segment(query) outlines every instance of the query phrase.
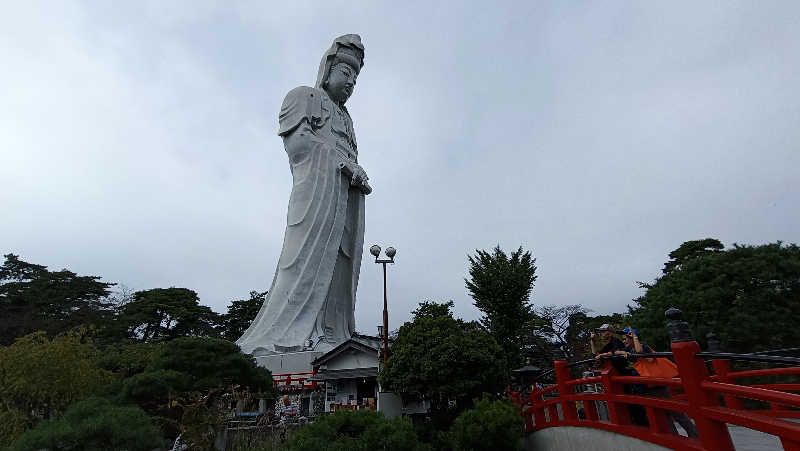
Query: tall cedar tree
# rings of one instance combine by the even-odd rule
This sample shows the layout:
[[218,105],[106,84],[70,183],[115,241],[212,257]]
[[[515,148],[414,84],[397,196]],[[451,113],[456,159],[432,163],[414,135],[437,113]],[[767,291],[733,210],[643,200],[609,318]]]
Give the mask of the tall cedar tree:
[[221,316],[221,336],[226,339],[232,341],[239,339],[250,325],[258,313],[265,300],[267,292],[250,291],[250,299],[233,301],[228,307],[227,312]]
[[[664,312],[671,307],[682,309],[684,318],[693,328],[694,336],[702,342],[708,332],[714,332],[730,352],[748,352],[797,346],[800,341],[800,262],[800,249],[796,244],[787,245],[777,242],[758,246],[738,245],[723,251],[718,251],[716,246],[689,253],[690,259],[681,253],[679,260],[670,254],[679,263],[651,284],[640,284],[647,290],[644,295],[634,300],[635,306],[629,306],[632,324],[638,328],[644,340],[656,348],[666,349],[668,344],[665,326]],[[690,248],[697,250],[696,242],[686,242],[678,250]]]
[[13,254],[6,254],[4,263],[0,270],[0,345],[9,345],[17,338],[36,331],[46,331],[51,337],[80,325],[98,325],[110,319],[113,313],[112,304],[109,300],[109,288],[115,284],[99,282],[100,276],[80,276],[68,270],[49,271],[46,266],[28,263]]
[[475,301],[474,305],[485,314],[480,323],[488,329],[503,349],[508,363],[513,366],[523,364],[523,347],[528,337],[532,335],[538,321],[530,301],[530,296],[536,277],[535,257],[520,247],[509,256],[497,246],[490,253],[482,250],[476,250],[475,256],[468,256],[470,266],[469,271],[470,279],[465,279],[466,287]]

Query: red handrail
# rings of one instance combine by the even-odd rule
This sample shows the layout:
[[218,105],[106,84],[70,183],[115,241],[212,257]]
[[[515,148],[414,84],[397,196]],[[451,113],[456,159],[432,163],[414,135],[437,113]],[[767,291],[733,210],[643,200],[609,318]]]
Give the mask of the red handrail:
[[[760,376],[800,375],[800,367],[778,368],[732,372],[728,360],[711,360],[715,375],[710,375],[704,359],[695,355],[701,351],[696,341],[677,341],[672,344],[672,352],[681,377],[673,379],[618,375],[608,360],[599,376],[572,379],[567,361],[556,361],[554,365],[556,384],[532,391],[524,400],[517,394],[512,397],[520,407],[528,432],[550,427],[569,426],[597,428],[629,436],[676,450],[697,450],[734,451],[727,424],[734,424],[776,436],[780,439],[785,450],[800,451],[800,425],[786,418],[800,418],[800,393],[800,383],[775,383],[748,385],[738,383],[739,379]],[[671,399],[626,393],[625,387],[633,384],[681,389],[684,393]],[[698,431],[699,438],[691,438],[675,434],[669,424],[672,420],[669,412],[684,413],[693,419]],[[628,407],[632,405],[641,405],[646,414],[649,426],[633,425]],[[766,410],[747,409],[740,399],[750,399],[768,403],[770,408]],[[600,390],[589,392],[576,392],[581,386],[594,386]]]

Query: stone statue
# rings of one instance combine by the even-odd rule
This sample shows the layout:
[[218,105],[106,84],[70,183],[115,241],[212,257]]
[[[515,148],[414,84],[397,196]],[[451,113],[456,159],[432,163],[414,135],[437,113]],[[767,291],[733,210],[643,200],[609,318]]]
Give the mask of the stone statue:
[[364,48],[358,35],[349,34],[337,38],[321,59],[315,87],[301,86],[290,91],[284,99],[279,116],[279,134],[282,138],[293,178],[283,247],[271,286],[264,304],[251,325],[237,342],[242,351],[256,356],[305,350],[326,351],[350,338],[354,328],[354,311],[363,244],[365,195],[371,192],[366,173],[358,164],[356,139],[351,118],[344,105],[353,92],[359,72],[363,66]]

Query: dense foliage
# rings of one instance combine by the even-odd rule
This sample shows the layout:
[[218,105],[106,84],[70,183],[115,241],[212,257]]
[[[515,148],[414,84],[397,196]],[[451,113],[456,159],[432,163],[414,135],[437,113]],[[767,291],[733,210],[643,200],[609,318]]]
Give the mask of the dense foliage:
[[[518,445],[519,417],[506,403],[489,401],[504,390],[511,369],[521,366],[524,358],[546,368],[554,358],[580,359],[588,356],[589,332],[606,322],[619,329],[631,325],[639,329],[642,340],[657,350],[668,349],[664,311],[678,306],[702,343],[706,332],[714,331],[729,351],[740,352],[796,346],[800,341],[800,329],[796,326],[800,309],[800,249],[795,245],[771,244],[725,248],[717,239],[689,240],[672,252],[655,282],[640,284],[646,291],[626,313],[592,316],[580,305],[534,307],[529,301],[536,274],[535,258],[520,248],[508,255],[498,247],[469,257],[470,269],[466,287],[483,315],[479,324],[452,317],[453,303],[422,302],[412,313],[413,319],[398,329],[388,362],[378,376],[384,389],[431,402],[430,421],[414,425],[370,412],[337,413],[301,430],[287,445],[289,449],[422,449],[431,445],[438,449],[509,449]],[[267,293],[252,291],[248,300],[236,300],[222,316],[201,305],[195,292],[185,288],[149,289],[116,298],[108,292],[112,285],[95,276],[79,276],[67,270],[52,271],[9,254],[0,270],[0,415],[0,446],[15,449],[155,449],[162,439],[178,436],[197,450],[210,447],[216,429],[236,399],[276,396],[270,374],[229,340],[237,339],[254,319]],[[491,393],[471,409],[474,398]]]
[[211,336],[216,335],[214,329],[219,316],[208,307],[199,304],[199,299],[194,291],[183,288],[172,288],[165,289],[154,289],[136,292],[131,301],[123,306],[120,315],[119,321],[124,324],[130,337],[143,341],[150,341],[162,339],[171,339],[184,336]]
[[121,402],[136,404],[157,419],[160,426],[167,436],[173,438],[182,432],[186,442],[198,446],[213,440],[214,426],[222,421],[228,407],[216,402],[220,394],[237,389],[259,392],[263,397],[274,399],[277,395],[273,387],[270,371],[257,366],[252,356],[243,354],[235,344],[222,339],[183,337],[164,343],[143,371],[124,380],[121,384],[118,397]]
[[476,401],[474,407],[461,413],[452,424],[448,435],[454,451],[480,451],[509,450],[522,449],[523,429],[523,420],[518,409],[513,406],[510,401],[504,400],[491,401],[487,397]]
[[714,332],[721,339],[726,350],[734,352],[746,352],[795,346],[800,342],[800,330],[797,326],[800,309],[800,249],[795,245],[784,245],[780,242],[757,246],[735,245],[721,252],[713,239],[686,243],[670,255],[675,263],[666,265],[670,268],[652,284],[642,284],[647,293],[635,300],[635,305],[630,307],[631,320],[647,341],[666,348],[667,342],[664,313],[670,306],[682,309],[684,319],[692,326],[695,337],[703,341],[707,332]]
[[419,442],[412,425],[408,420],[400,418],[386,419],[383,414],[367,410],[358,411],[342,411],[322,417],[312,424],[300,429],[287,442],[282,449],[286,451],[304,451],[309,450],[332,451],[368,451],[379,450],[412,451],[430,449]]
[[242,336],[255,318],[266,298],[267,292],[250,291],[250,299],[242,300],[235,300],[228,306],[227,313],[220,317],[221,337],[231,341],[235,341]]
[[[0,346],[0,447],[8,446],[24,433],[14,446],[59,449],[139,449],[137,442],[125,442],[125,433],[115,431],[118,443],[93,427],[113,431],[130,415],[132,430],[144,435],[141,446],[150,449],[159,445],[163,437],[173,438],[180,432],[191,445],[205,446],[229,409],[234,392],[257,393],[268,398],[275,396],[269,371],[258,367],[251,356],[242,354],[234,343],[213,337],[231,327],[239,329],[263,294],[253,292],[247,308],[228,309],[233,315],[219,315],[199,303],[196,293],[184,288],[155,289],[114,295],[108,290],[113,284],[100,282],[98,277],[77,275],[67,270],[52,272],[44,266],[27,263],[9,253],[0,271],[0,340],[8,346]],[[79,422],[77,412],[87,412],[80,402],[90,396],[103,396],[88,404],[104,414],[105,418],[88,416]],[[147,424],[138,422],[143,414]],[[220,317],[229,319],[221,325]]]
[[183,337],[166,343],[162,352],[157,355],[148,366],[147,371],[175,371],[183,374],[190,378],[190,384],[194,391],[205,391],[215,388],[224,388],[234,384],[248,387],[253,390],[272,394],[273,386],[270,372],[262,367],[257,367],[254,357],[242,353],[237,345],[223,339]]
[[72,450],[98,451],[113,450],[148,451],[162,446],[160,431],[154,425],[146,413],[137,407],[116,405],[108,400],[100,398],[90,398],[71,405],[61,418],[40,422],[37,427],[26,432],[10,447],[10,451],[38,451],[44,449],[53,451]]
[[506,360],[511,367],[516,367],[522,364],[524,360],[523,348],[527,338],[536,327],[537,319],[530,301],[530,296],[536,277],[535,259],[520,247],[508,255],[497,246],[490,253],[482,250],[476,250],[475,256],[468,256],[470,278],[465,280],[466,287],[473,299],[475,305],[483,314],[481,324],[489,330],[497,342],[502,347]]
[[19,339],[12,346],[0,347],[0,405],[7,410],[25,413],[28,423],[33,423],[39,418],[52,416],[73,402],[97,392],[114,379],[112,373],[98,367],[96,362],[98,351],[84,330],[77,330],[49,340],[44,332],[33,333]]
[[387,390],[412,395],[418,395],[431,399],[436,407],[442,408],[449,400],[467,402],[485,392],[494,393],[502,390],[506,377],[501,349],[489,333],[479,325],[453,318],[450,309],[453,305],[452,301],[438,306],[433,303],[423,302],[414,314],[414,320],[401,326],[391,349],[391,356],[379,375],[380,382]]
[[83,324],[99,324],[105,322],[112,315],[111,304],[108,299],[112,284],[99,281],[100,277],[92,276],[79,276],[69,270],[49,271],[45,266],[28,263],[13,254],[6,254],[4,263],[0,269],[0,345],[10,345],[15,339],[36,331],[44,331],[52,336]]

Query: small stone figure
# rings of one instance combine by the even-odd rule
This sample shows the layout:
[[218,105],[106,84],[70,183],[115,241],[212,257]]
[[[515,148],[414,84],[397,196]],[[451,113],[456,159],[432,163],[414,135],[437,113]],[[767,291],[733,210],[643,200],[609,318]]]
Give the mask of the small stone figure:
[[244,352],[258,356],[273,353],[301,351],[310,347],[315,350],[326,351],[350,338],[354,328],[354,311],[364,237],[364,198],[372,191],[366,173],[358,163],[358,154],[353,122],[344,104],[352,94],[364,60],[364,48],[358,35],[349,34],[337,38],[322,58],[315,87],[301,86],[290,91],[284,99],[279,116],[279,134],[283,139],[293,178],[293,185],[289,202],[284,244],[272,284],[262,308],[251,325],[237,342]]

